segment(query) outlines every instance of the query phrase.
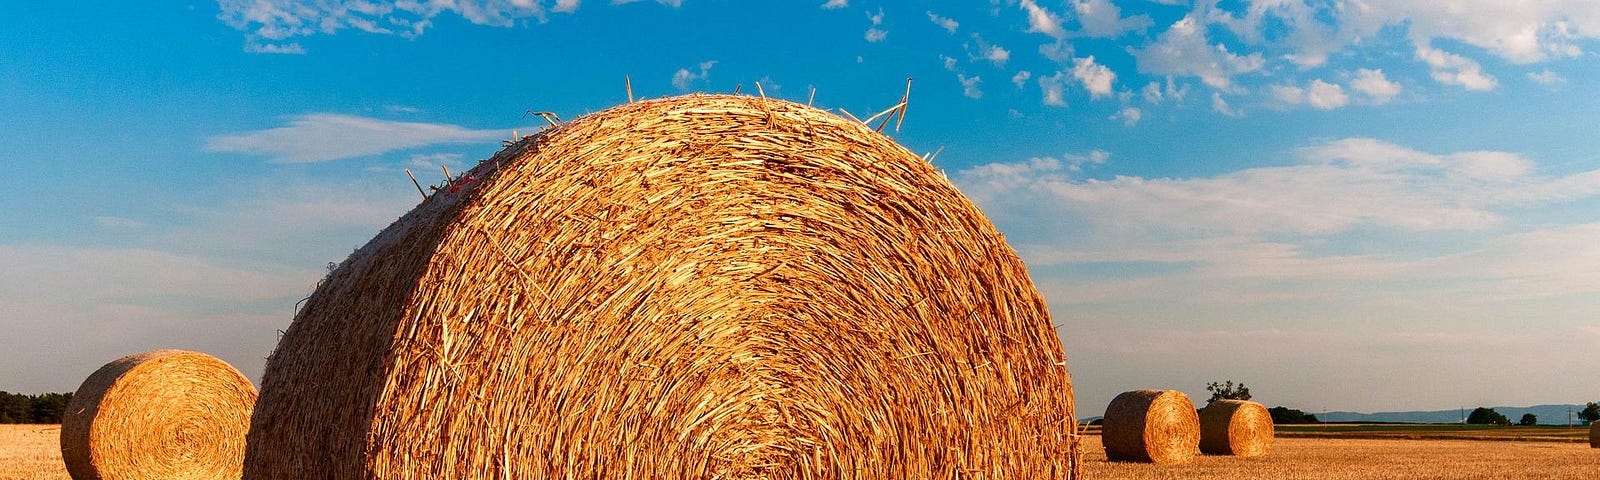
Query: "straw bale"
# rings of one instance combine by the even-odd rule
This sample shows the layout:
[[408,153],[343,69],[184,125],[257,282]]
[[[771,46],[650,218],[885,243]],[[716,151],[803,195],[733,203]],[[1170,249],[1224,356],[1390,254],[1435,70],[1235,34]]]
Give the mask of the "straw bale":
[[793,102],[739,96],[693,95],[625,104],[544,130],[495,155],[400,219],[338,266],[308,299],[269,360],[249,440],[244,478],[498,479],[503,478],[1072,478],[1078,463],[1070,378],[1046,307],[1016,255],[989,221],[930,164],[860,124]]
[[1176,390],[1138,390],[1121,393],[1108,405],[1103,421],[1102,439],[1108,458],[1113,461],[1121,461],[1174,464],[1187,462],[1197,455],[1200,432],[1199,420],[1195,408],[1186,395]]
[[1592,448],[1600,448],[1600,420],[1595,422],[1591,422],[1591,426],[1589,432],[1589,443]]
[[1199,412],[1201,432],[1199,449],[1204,453],[1215,455],[1252,456],[1264,455],[1269,452],[1274,439],[1274,425],[1269,411],[1261,404],[1249,401],[1224,399],[1211,402]]
[[72,397],[63,416],[61,432],[62,455],[70,476],[76,480],[237,479],[241,474],[246,434],[257,392],[253,384],[232,366],[207,354],[177,350],[158,350],[130,355],[108,363],[89,376]]

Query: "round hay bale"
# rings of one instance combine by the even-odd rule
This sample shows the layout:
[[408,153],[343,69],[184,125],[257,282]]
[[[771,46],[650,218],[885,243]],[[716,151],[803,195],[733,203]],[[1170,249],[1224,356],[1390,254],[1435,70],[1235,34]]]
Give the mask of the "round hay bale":
[[1241,400],[1224,400],[1211,402],[1199,412],[1201,434],[1199,447],[1201,452],[1214,455],[1255,456],[1265,455],[1269,452],[1274,439],[1274,424],[1269,411],[1259,403]]
[[1600,448],[1600,421],[1592,422],[1589,433],[1589,443],[1592,448]]
[[62,455],[70,476],[76,480],[205,479],[238,479],[241,473],[246,435],[257,393],[253,384],[234,367],[208,354],[177,350],[158,350],[130,355],[108,363],[89,376],[72,397],[63,416],[61,432]]
[[985,217],[929,163],[862,125],[800,104],[752,97],[695,95],[624,104],[545,130],[484,161],[389,227],[333,270],[305,303],[268,361],[249,439],[244,478],[687,478],[1072,478],[1077,465],[1071,386],[1057,333],[1019,258]]
[[1121,393],[1108,405],[1103,421],[1102,441],[1109,460],[1166,464],[1184,463],[1196,456],[1200,437],[1200,424],[1195,408],[1186,395],[1177,390],[1138,390]]

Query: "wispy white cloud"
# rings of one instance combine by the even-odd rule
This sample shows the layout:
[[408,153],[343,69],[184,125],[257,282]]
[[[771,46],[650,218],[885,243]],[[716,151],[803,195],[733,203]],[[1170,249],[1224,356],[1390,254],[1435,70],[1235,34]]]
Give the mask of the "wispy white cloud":
[[144,227],[145,223],[131,219],[114,216],[96,216],[93,221],[104,230],[123,231],[137,230]]
[[931,11],[927,11],[926,13],[931,22],[950,33],[955,33],[959,27],[959,22],[950,18],[941,16]]
[[1546,86],[1555,86],[1567,83],[1566,78],[1550,70],[1546,69],[1538,72],[1529,72],[1527,75],[1528,78],[1538,84]]
[[1399,83],[1389,81],[1381,69],[1363,69],[1357,70],[1355,77],[1350,84],[1351,88],[1366,95],[1375,104],[1382,104],[1386,103],[1401,93],[1402,87]]
[[708,79],[710,69],[717,63],[715,60],[698,63],[698,72],[685,68],[681,68],[675,72],[671,79],[671,83],[680,90],[687,91],[692,89],[698,84]]
[[1062,26],[1060,17],[1039,5],[1033,0],[1021,0],[1020,7],[1025,10],[1028,22],[1028,32],[1045,34],[1058,40],[1066,38],[1067,34]]
[[869,13],[868,16],[870,23],[868,30],[864,33],[864,37],[867,42],[872,43],[883,41],[886,37],[888,33],[886,30],[878,28],[883,24],[884,18],[884,13],[881,8],[875,13]]
[[1021,70],[1012,76],[1011,80],[1014,85],[1019,89],[1023,88],[1024,84],[1031,78],[1032,74],[1026,70]]
[[980,88],[981,78],[977,76],[968,77],[958,72],[957,77],[963,88],[963,95],[970,98],[977,99],[982,98],[983,94]]
[[455,125],[395,121],[328,113],[315,113],[291,117],[287,126],[255,131],[214,136],[207,140],[204,146],[205,151],[249,154],[269,157],[272,161],[290,163],[316,162],[358,157],[437,144],[456,143],[489,143],[506,136],[510,129],[474,130]]
[[1049,106],[1063,107],[1067,105],[1065,97],[1066,77],[1068,72],[1062,71],[1050,76],[1038,76],[1038,82],[1042,91],[1042,104]]
[[821,5],[821,9],[842,9],[848,7],[848,0],[828,0],[827,2]]
[[1452,54],[1432,47],[1426,44],[1417,44],[1415,52],[1416,57],[1428,65],[1431,69],[1431,75],[1433,79],[1443,84],[1461,86],[1470,90],[1493,90],[1498,83],[1496,78],[1482,72],[1481,66],[1476,62],[1463,56]]
[[293,55],[303,55],[307,51],[298,43],[264,43],[252,41],[245,44],[244,51],[250,53],[282,54]]
[[1121,17],[1121,10],[1109,0],[1073,0],[1072,4],[1076,17],[1082,28],[1081,32],[1084,36],[1102,38],[1116,38],[1131,32],[1142,32],[1153,25],[1153,21],[1146,15],[1138,15],[1127,18]]
[[1211,44],[1208,38],[1206,23],[1192,14],[1176,22],[1167,30],[1161,34],[1153,44],[1135,51],[1139,72],[1160,75],[1190,75],[1199,77],[1205,85],[1228,92],[1233,89],[1232,76],[1260,70],[1264,64],[1263,57],[1258,53],[1239,55],[1229,51],[1223,43]]
[[581,0],[557,0],[551,10],[552,12],[563,13],[570,13],[574,12],[579,8]]
[[1316,109],[1329,110],[1343,107],[1349,104],[1349,96],[1344,92],[1342,87],[1336,84],[1327,83],[1319,79],[1311,81],[1306,90],[1306,102]]
[[1239,118],[1243,116],[1243,112],[1233,107],[1223,97],[1220,92],[1212,92],[1211,101],[1212,110],[1229,117]]
[[1142,118],[1142,110],[1136,107],[1129,107],[1123,108],[1109,118],[1109,119],[1122,122],[1127,126],[1133,126],[1139,123]]
[[1116,75],[1107,67],[1095,62],[1093,55],[1086,57],[1074,59],[1073,75],[1091,94],[1092,98],[1100,98],[1111,95]]

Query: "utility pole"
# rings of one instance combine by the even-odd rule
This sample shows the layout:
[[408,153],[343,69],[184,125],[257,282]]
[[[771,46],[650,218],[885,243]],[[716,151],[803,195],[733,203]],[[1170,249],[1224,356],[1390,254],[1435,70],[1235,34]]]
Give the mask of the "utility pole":
[[1570,405],[1567,410],[1568,427],[1571,428],[1573,425],[1573,409]]

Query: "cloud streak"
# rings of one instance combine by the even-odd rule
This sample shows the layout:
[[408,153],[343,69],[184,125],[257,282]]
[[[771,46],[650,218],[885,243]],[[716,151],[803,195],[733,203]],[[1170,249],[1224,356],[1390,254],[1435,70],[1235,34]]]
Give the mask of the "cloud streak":
[[361,157],[438,144],[490,143],[506,136],[511,129],[476,130],[455,125],[394,121],[330,113],[311,113],[290,118],[286,126],[262,130],[214,136],[207,140],[202,149],[209,152],[234,153],[268,157],[271,161],[285,163],[310,163]]

